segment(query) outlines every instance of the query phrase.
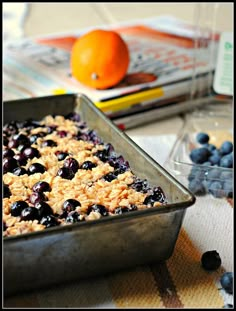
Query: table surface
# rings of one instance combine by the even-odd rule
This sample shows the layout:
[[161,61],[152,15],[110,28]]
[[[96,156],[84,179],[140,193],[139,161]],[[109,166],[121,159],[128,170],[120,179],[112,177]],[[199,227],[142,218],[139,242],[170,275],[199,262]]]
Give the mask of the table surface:
[[[233,241],[232,206],[226,201],[198,198],[196,204],[188,210],[179,237],[174,254],[165,266],[152,265],[136,268],[129,271],[113,274],[107,278],[101,277],[91,281],[87,280],[69,285],[9,298],[5,300],[5,307],[51,307],[124,308],[136,307],[141,308],[177,308],[200,307],[221,308],[225,302],[232,303],[233,296],[220,291],[219,278],[224,271],[232,271],[233,265],[233,256],[232,249]],[[109,24],[132,19],[164,15],[171,15],[192,23],[195,21],[197,9],[196,3],[56,3],[30,3],[22,22],[24,36],[33,36],[73,30],[90,26]],[[153,122],[127,131],[128,134],[156,160],[163,165],[184,123],[182,116],[176,116]],[[220,252],[222,259],[222,267],[218,272],[206,273],[199,264],[202,252],[216,248]],[[219,15],[217,12],[217,26],[223,31],[232,31],[232,3],[221,4]],[[164,272],[170,278],[168,286],[160,281]],[[210,7],[200,3],[202,12],[211,12]]]

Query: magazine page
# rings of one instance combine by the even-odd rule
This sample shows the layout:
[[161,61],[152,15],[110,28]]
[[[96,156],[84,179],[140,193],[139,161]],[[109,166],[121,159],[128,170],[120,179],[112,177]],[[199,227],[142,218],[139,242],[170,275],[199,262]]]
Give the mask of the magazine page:
[[[5,100],[65,93],[84,93],[96,104],[102,109],[110,101],[110,110],[113,104],[110,100],[123,97],[123,103],[129,94],[137,93],[143,90],[156,89],[158,93],[154,93],[152,98],[166,96],[164,87],[169,86],[168,93],[171,87],[171,96],[175,96],[175,82],[190,80],[194,74],[200,77],[214,70],[214,58],[217,50],[219,34],[216,34],[213,39],[200,34],[196,41],[194,27],[171,17],[160,17],[155,19],[148,19],[116,25],[112,29],[116,30],[128,44],[131,59],[127,74],[123,80],[116,86],[106,90],[98,90],[86,87],[73,78],[70,71],[70,52],[75,40],[89,29],[85,29],[72,33],[66,33],[36,38],[25,39],[9,43],[4,50],[3,59],[3,96]],[[120,100],[121,104],[117,109],[125,109]],[[210,51],[211,61],[209,61],[209,52]]]

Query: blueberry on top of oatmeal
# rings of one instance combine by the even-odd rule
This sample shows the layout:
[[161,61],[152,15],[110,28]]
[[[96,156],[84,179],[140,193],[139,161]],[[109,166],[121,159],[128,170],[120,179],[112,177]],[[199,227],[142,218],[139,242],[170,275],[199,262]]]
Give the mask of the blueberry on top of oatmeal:
[[108,216],[108,212],[105,206],[104,206],[100,204],[95,204],[91,205],[88,207],[87,214],[91,214],[89,213],[93,211],[94,212],[100,213],[103,216]]
[[60,151],[56,151],[55,154],[57,157],[58,161],[61,161],[65,159],[69,154],[70,153]]
[[17,176],[22,176],[20,175],[28,174],[27,170],[23,167],[16,167],[13,171],[12,173]]
[[37,149],[33,147],[29,147],[23,150],[23,154],[26,158],[33,159],[34,157],[38,158],[40,157],[40,153],[39,153],[38,149]]
[[41,147],[53,147],[57,146],[57,143],[54,141],[50,139],[43,141]]
[[28,169],[28,174],[31,175],[37,173],[44,173],[46,170],[45,166],[41,165],[43,164],[38,163],[34,163],[30,165]]
[[21,213],[21,220],[26,220],[24,221],[32,220],[36,220],[34,219],[38,220],[39,216],[38,211],[35,207],[31,206],[27,206],[29,207],[24,208]]
[[40,222],[43,225],[47,228],[56,226],[60,224],[55,216],[51,215],[46,215],[48,216],[43,217]]
[[12,157],[16,154],[15,153],[12,149],[7,148],[3,150],[3,158],[8,157]]
[[47,199],[46,195],[42,192],[34,192],[30,195],[29,200],[33,205],[34,205],[39,202],[46,201],[47,201]]
[[63,211],[67,213],[68,213],[75,210],[77,206],[81,206],[80,202],[77,200],[73,199],[70,199],[66,200],[63,204]]
[[3,190],[4,198],[9,198],[11,196],[11,192],[8,185],[4,184]]
[[50,215],[54,214],[53,213],[53,211],[51,207],[46,202],[42,201],[38,202],[33,206],[38,210],[39,218],[40,218]]
[[66,167],[63,167],[59,169],[57,173],[57,176],[60,176],[62,178],[71,180],[72,179],[73,179],[75,174],[74,173],[71,169]]
[[28,203],[24,201],[20,200],[19,201],[15,201],[15,202],[11,204],[10,209],[11,215],[16,217],[21,215],[21,213],[23,209],[28,207]]
[[84,219],[82,218],[81,220],[80,216],[82,216],[76,211],[71,211],[67,216],[65,220],[67,223],[75,223],[80,221]]
[[4,158],[3,161],[3,170],[4,174],[8,172],[13,172],[14,169],[18,166],[17,161],[13,158]]
[[24,165],[22,166],[26,165],[27,161],[27,158],[21,153],[17,153],[19,154],[15,154],[14,157],[16,159],[17,163],[19,166]]
[[117,178],[117,177],[113,172],[112,174],[111,172],[103,176],[103,179],[109,182],[111,182],[113,180]]
[[38,181],[40,182],[35,183],[32,188],[33,191],[36,192],[49,192],[51,191],[51,187],[48,182],[42,181]]
[[63,162],[63,167],[66,168],[70,168],[68,169],[72,170],[73,173],[76,173],[77,172],[79,168],[79,164],[77,160],[73,158],[70,157],[70,158],[65,159],[64,164]]
[[84,162],[83,162],[80,168],[81,169],[90,170],[98,165],[96,165],[96,164],[90,161],[86,161]]

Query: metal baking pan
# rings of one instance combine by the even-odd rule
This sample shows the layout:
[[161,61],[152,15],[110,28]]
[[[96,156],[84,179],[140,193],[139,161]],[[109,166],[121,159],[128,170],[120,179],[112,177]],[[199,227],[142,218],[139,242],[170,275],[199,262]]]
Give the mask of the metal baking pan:
[[111,272],[144,264],[166,260],[172,255],[187,207],[194,205],[195,197],[190,192],[147,154],[124,133],[119,130],[84,94],[71,94],[4,102],[4,122],[15,120],[22,121],[28,118],[39,120],[49,114],[58,114],[65,115],[72,111],[78,112],[89,127],[97,131],[98,135],[103,138],[104,142],[111,142],[116,152],[122,154],[129,163],[132,170],[138,177],[147,179],[151,186],[161,186],[168,198],[168,204],[157,208],[155,207],[111,217],[105,217],[98,220],[78,223],[67,226],[50,228],[42,231],[10,237],[4,237],[3,242],[3,262],[4,296],[18,293],[93,276],[104,275]]

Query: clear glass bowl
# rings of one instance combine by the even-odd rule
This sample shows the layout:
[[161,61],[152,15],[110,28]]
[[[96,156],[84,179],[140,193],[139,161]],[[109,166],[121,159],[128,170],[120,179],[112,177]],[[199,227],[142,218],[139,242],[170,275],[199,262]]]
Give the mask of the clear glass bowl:
[[209,143],[215,145],[218,150],[224,141],[229,141],[233,142],[233,109],[232,104],[225,104],[213,103],[208,105],[203,109],[196,110],[192,113],[185,116],[186,120],[184,128],[178,137],[167,160],[164,165],[167,170],[191,191],[197,196],[210,195],[216,198],[233,198],[233,168],[226,168],[215,165],[206,165],[193,163],[190,157],[190,152],[195,148],[204,147],[196,141],[196,137],[199,132],[203,132],[208,134],[210,138]]

